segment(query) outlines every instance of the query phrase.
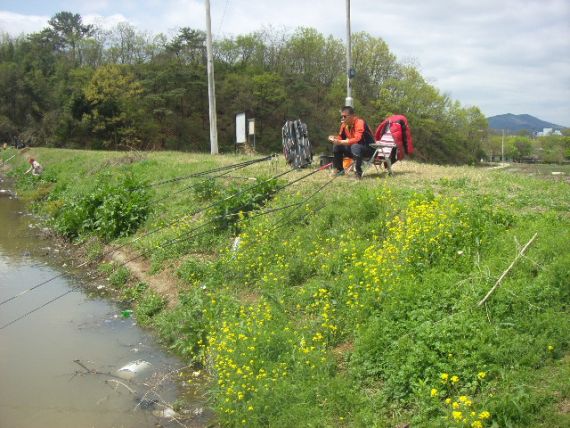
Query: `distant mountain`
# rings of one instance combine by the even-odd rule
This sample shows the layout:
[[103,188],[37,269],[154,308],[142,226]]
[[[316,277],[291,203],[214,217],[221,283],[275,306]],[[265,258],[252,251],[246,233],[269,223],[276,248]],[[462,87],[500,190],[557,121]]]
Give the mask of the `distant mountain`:
[[543,131],[544,128],[552,128],[555,130],[561,130],[566,128],[560,125],[555,124],[541,120],[533,116],[526,114],[515,115],[509,113],[507,114],[498,115],[487,118],[489,126],[489,128],[499,130],[504,129],[510,131],[518,131],[522,130],[535,131]]

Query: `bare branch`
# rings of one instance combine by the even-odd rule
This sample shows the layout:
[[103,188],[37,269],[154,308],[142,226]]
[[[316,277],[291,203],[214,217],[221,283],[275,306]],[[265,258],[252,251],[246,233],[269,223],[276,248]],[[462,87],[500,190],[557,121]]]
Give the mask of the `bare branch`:
[[519,258],[522,257],[524,253],[537,236],[536,232],[531,239],[527,243],[520,251],[512,262],[506,270],[502,274],[493,287],[489,291],[485,297],[478,303],[478,306],[482,306],[490,297],[495,290],[499,287],[502,281],[514,265]]

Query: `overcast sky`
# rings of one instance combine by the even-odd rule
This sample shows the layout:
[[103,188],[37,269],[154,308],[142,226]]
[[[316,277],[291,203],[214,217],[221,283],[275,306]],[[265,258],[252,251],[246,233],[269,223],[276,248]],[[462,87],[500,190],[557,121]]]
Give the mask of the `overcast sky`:
[[[477,105],[487,117],[505,113],[521,114],[526,113],[563,126],[570,126],[570,0],[405,0],[401,2],[377,0],[351,0],[352,32],[363,31],[384,39],[400,60],[413,59],[429,82],[466,106]],[[0,0],[0,30],[14,35],[41,30],[49,18],[60,11],[79,13],[85,22],[112,26],[121,21],[127,21],[140,30],[171,35],[182,25],[205,30],[204,0]],[[214,37],[244,34],[269,26],[292,29],[298,26],[312,26],[324,34],[345,39],[345,0],[211,0],[212,29]]]

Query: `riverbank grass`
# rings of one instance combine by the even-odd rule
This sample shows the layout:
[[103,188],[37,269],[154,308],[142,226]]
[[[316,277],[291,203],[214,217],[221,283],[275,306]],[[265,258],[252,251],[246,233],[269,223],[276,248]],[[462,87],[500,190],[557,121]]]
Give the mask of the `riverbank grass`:
[[[110,245],[122,245],[146,259],[154,272],[171,271],[179,280],[179,304],[170,308],[154,290],[133,279],[129,300],[133,300],[137,319],[155,329],[168,347],[203,368],[210,402],[223,426],[393,426],[409,423],[413,426],[564,426],[568,424],[568,376],[570,237],[570,188],[563,178],[550,180],[498,170],[397,163],[394,177],[371,174],[359,182],[343,177],[331,181],[324,171],[281,189],[312,170],[288,172],[283,163],[266,162],[218,178],[181,181],[150,188],[146,217],[122,235],[108,235],[84,228],[73,238],[80,241],[95,235]],[[36,211],[53,215],[69,201],[91,193],[100,177],[109,175],[118,183],[126,176],[143,185],[249,159],[244,157],[167,153],[141,155],[42,149],[37,151],[46,166],[46,177],[20,182],[24,193],[35,200]],[[516,262],[484,306],[477,305],[517,257]],[[537,234],[522,257],[521,248]]]

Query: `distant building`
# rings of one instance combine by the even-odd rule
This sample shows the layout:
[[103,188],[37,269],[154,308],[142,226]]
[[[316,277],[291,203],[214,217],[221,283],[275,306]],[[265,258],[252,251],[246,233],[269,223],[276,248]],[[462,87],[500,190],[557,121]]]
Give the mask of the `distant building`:
[[536,136],[539,137],[543,137],[553,135],[561,136],[562,134],[560,130],[555,130],[552,128],[543,128],[543,130],[541,133],[540,131],[536,133]]

